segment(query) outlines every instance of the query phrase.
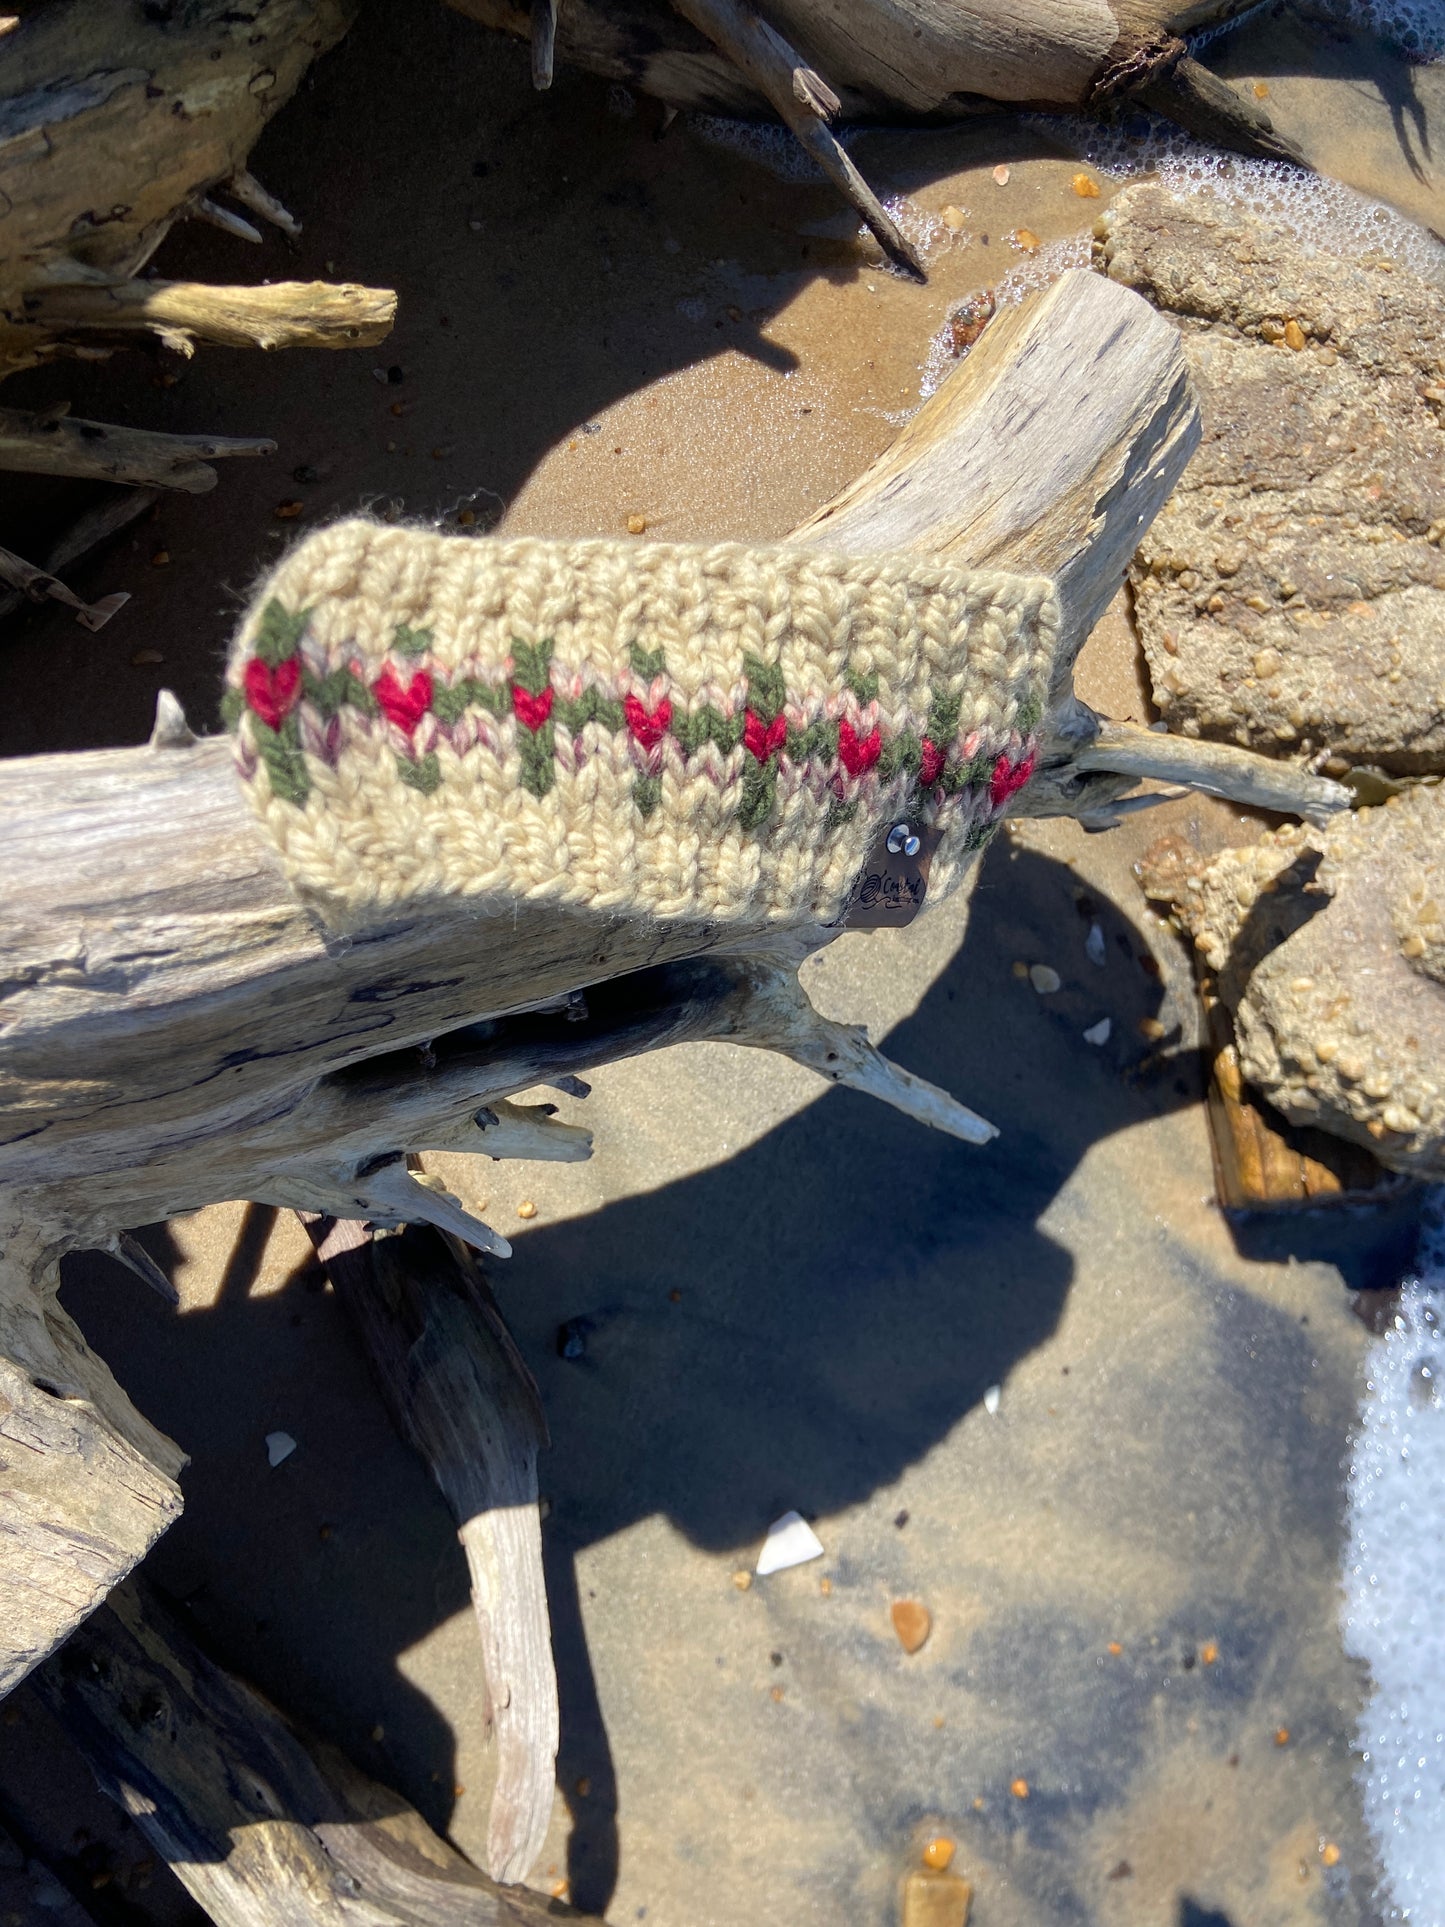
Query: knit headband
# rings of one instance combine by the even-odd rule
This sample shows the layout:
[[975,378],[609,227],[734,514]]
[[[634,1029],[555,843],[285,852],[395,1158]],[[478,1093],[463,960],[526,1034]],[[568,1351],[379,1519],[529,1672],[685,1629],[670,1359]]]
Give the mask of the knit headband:
[[953,882],[1029,776],[1059,622],[1050,581],[971,571],[903,554],[851,558],[805,548],[468,538],[352,520],[307,537],[282,561],[249,610],[230,654],[225,705],[241,775],[293,888],[333,929],[437,898],[523,898],[673,919],[835,921],[880,829],[901,818],[938,832],[930,893]]

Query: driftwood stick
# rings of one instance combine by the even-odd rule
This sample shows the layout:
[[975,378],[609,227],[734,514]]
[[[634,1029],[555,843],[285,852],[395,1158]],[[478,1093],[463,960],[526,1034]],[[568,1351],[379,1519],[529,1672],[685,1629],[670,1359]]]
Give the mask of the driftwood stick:
[[494,1878],[507,1884],[523,1880],[540,1853],[552,1811],[559,1724],[538,1512],[537,1452],[549,1443],[538,1391],[484,1280],[465,1248],[423,1229],[373,1239],[360,1224],[302,1216],[341,1304],[354,1321],[395,1423],[430,1469],[456,1519],[470,1569],[497,1750],[497,1777],[489,1819],[486,1867]]
[[117,1593],[36,1676],[36,1691],[90,1764],[102,1789],[122,1807],[218,1927],[527,1927],[553,1919],[585,1917],[523,1888],[501,1889],[436,1836],[399,1795],[366,1778],[335,1750],[303,1734],[260,1694],[211,1660],[154,1598],[128,1585]]
[[88,605],[55,575],[0,547],[0,580],[10,585],[23,600],[38,602],[51,599],[75,611],[77,621],[93,632],[100,630],[129,598],[127,592],[116,592]]
[[769,101],[798,140],[863,219],[890,260],[921,281],[927,275],[920,256],[884,208],[827,124],[827,117],[839,110],[838,97],[779,34],[744,0],[672,0],[678,11],[725,53]]
[[275,453],[276,443],[269,438],[178,435],[93,422],[52,414],[36,415],[0,408],[0,468],[144,485],[198,493],[214,488],[218,477],[208,461],[235,456],[260,456]]
[[105,285],[67,284],[31,291],[25,303],[25,319],[47,333],[118,335],[150,331],[187,354],[197,340],[234,347],[287,348],[347,348],[374,345],[388,334],[395,318],[396,296],[391,290],[322,282],[282,282],[261,286],[215,286],[207,283],[130,280]]
[[1123,773],[1136,780],[1150,778],[1179,783],[1230,800],[1323,823],[1352,804],[1351,792],[1344,786],[1289,763],[1275,761],[1236,746],[1171,735],[1121,723],[1102,722],[1096,740],[1078,749],[1074,761],[1081,770]]
[[233,236],[258,245],[262,244],[264,238],[259,228],[240,214],[215,202],[208,197],[200,197],[195,206],[194,213],[197,218]]
[[553,84],[557,19],[557,0],[531,0],[531,72],[534,89],[545,92]]
[[294,240],[302,231],[301,225],[283,204],[266,190],[247,169],[241,168],[236,171],[225,184],[225,193]]

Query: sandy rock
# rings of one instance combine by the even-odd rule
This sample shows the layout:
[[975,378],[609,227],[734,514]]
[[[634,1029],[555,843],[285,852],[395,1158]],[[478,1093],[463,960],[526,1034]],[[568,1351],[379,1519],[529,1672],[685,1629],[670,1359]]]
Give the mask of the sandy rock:
[[1169,901],[1217,977],[1221,996],[1233,1014],[1241,1072],[1286,1117],[1363,1144],[1391,1169],[1445,1179],[1445,787],[1420,787],[1323,829],[1289,825],[1256,844],[1203,859],[1173,838],[1153,848],[1140,870],[1148,894]]
[[1121,194],[1097,224],[1096,260],[1104,270],[1179,319],[1204,418],[1204,441],[1175,494],[1145,538],[1132,573],[1137,617],[1157,704],[1171,728],[1279,754],[1323,753],[1399,773],[1445,770],[1445,550],[1445,293],[1404,268],[1314,255],[1249,216],[1207,196],[1183,203],[1155,184],[1139,184]]

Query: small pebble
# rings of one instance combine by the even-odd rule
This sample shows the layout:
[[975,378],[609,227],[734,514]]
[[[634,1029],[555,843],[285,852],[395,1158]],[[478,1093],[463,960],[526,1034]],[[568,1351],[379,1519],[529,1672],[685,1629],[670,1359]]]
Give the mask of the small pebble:
[[1030,1790],[1028,1781],[1021,1776],[1011,1781],[1010,1790],[1013,1797],[1021,1800],[1029,1797]]
[[1200,1658],[1203,1664],[1207,1666],[1215,1664],[1218,1658],[1218,1645],[1212,1641],[1205,1644],[1200,1651]]
[[1016,245],[1025,252],[1035,253],[1042,244],[1039,236],[1032,230],[1026,227],[1019,227],[1014,232],[1013,238]]
[[771,1688],[770,1695],[771,1699],[776,1703],[781,1703],[785,1696],[785,1689],[781,1685],[777,1685]]
[[1028,976],[1033,988],[1040,995],[1049,995],[1058,992],[1061,987],[1061,977],[1055,969],[1045,964],[1029,965]]
[[1127,1860],[1120,1860],[1110,1871],[1106,1878],[1112,1881],[1122,1880],[1133,1877],[1133,1868]]
[[1285,344],[1292,350],[1297,352],[1303,350],[1306,344],[1306,337],[1303,330],[1297,320],[1291,319],[1285,323],[1284,336]]
[[1093,1046],[1101,1046],[1107,1043],[1111,1034],[1112,1024],[1110,1018],[1106,1016],[1082,1032],[1083,1041]]
[[1137,1027],[1140,1036],[1149,1041],[1157,1041],[1165,1035],[1165,1026],[1155,1017],[1144,1017],[1139,1020]]
[[269,1464],[273,1469],[283,1462],[297,1450],[297,1441],[289,1434],[283,1431],[274,1431],[265,1436],[265,1445]]
[[575,1790],[579,1797],[586,1798],[590,1796],[591,1790],[591,1783],[590,1778],[583,1776],[576,1781]]
[[130,659],[133,666],[143,666],[161,664],[165,659],[161,652],[153,648],[142,648],[134,651]]
[[303,512],[303,503],[298,499],[290,499],[277,504],[273,511],[274,517],[281,520],[288,520],[298,518]]
[[1274,1732],[1274,1741],[1277,1747],[1283,1747],[1289,1744],[1290,1738],[1290,1732],[1288,1728],[1281,1726]]
[[381,1743],[385,1738],[384,1727],[380,1724],[376,1724],[371,1731],[371,1738],[374,1743]]
[[1078,172],[1072,178],[1071,184],[1074,193],[1081,198],[1100,198],[1101,190],[1097,183],[1086,173]]
[[1012,975],[1017,979],[1022,980],[1027,978],[1029,974],[1029,966],[1024,960],[1015,960],[1011,967]]
[[825,1596],[831,1595],[833,1588],[831,1579],[826,1576],[820,1579],[820,1593]]
[[629,534],[639,536],[646,532],[647,524],[646,518],[638,513],[628,515],[626,526]]
[[753,1576],[748,1570],[737,1570],[732,1575],[732,1583],[739,1591],[744,1592],[750,1589],[753,1581]]
[[1010,171],[1007,165],[999,164],[992,171],[992,176],[995,183],[1001,186],[1008,183],[1010,176]]
[[537,1216],[537,1206],[532,1200],[523,1200],[517,1207],[517,1216],[524,1220],[529,1220]]
[[1270,97],[1270,89],[1267,83],[1258,80],[1253,86],[1253,92],[1256,99],[1263,100]]
[[967,216],[964,209],[951,204],[941,210],[940,219],[943,225],[951,231],[957,232],[965,228]]
[[991,1416],[996,1415],[999,1409],[1001,1397],[1001,1386],[996,1384],[990,1386],[985,1390],[982,1401],[985,1412]]
[[918,1601],[900,1600],[893,1603],[890,1609],[890,1616],[895,1633],[905,1652],[909,1654],[916,1653],[926,1643],[931,1631],[931,1613]]
[[1331,1868],[1338,1864],[1341,1857],[1341,1850],[1334,1842],[1328,1842],[1321,1848],[1321,1858],[1323,1863],[1327,1868]]
[[1091,923],[1085,942],[1086,955],[1091,963],[1101,968],[1105,967],[1107,959],[1106,943],[1101,925],[1097,920]]
[[1107,1650],[1110,1656],[1117,1657],[1121,1656],[1123,1652],[1123,1648],[1121,1643],[1117,1641],[1111,1641],[1108,1645]]
[[161,567],[169,565],[171,559],[169,551],[163,548],[159,548],[154,551],[151,558],[151,565],[155,567]]
[[925,1865],[937,1872],[946,1872],[954,1857],[956,1848],[954,1840],[945,1836],[938,1836],[929,1840],[924,1847],[922,1855]]

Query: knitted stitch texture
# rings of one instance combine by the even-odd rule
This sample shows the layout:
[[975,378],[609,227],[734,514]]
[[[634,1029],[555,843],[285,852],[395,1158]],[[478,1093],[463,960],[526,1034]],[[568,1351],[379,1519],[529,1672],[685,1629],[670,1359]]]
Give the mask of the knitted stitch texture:
[[840,915],[880,828],[899,818],[939,829],[929,893],[954,882],[1030,775],[1059,623],[1050,581],[968,570],[905,554],[850,557],[810,549],[466,538],[354,520],[312,534],[287,556],[255,599],[231,651],[225,707],[241,775],[293,888],[333,929],[428,900],[498,895],[675,919],[832,922]]

